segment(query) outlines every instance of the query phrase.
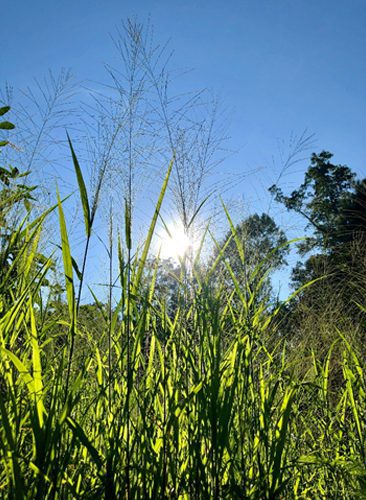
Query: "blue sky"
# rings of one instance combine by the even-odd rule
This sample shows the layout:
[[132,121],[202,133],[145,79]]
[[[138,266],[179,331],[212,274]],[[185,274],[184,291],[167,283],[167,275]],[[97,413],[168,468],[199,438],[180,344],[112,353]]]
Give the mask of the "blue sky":
[[[32,0],[2,0],[2,25],[0,63],[0,84],[7,82],[16,88],[23,88],[30,84],[33,77],[41,78],[49,68],[56,72],[62,67],[70,68],[77,79],[86,82],[106,82],[104,63],[114,63],[115,53],[110,39],[120,22],[132,16],[144,23],[150,15],[155,32],[155,40],[162,42],[169,40],[169,47],[174,50],[172,67],[192,70],[175,83],[177,91],[195,88],[209,88],[217,95],[228,124],[227,133],[230,138],[227,147],[235,153],[228,156],[220,168],[236,172],[255,171],[230,192],[230,200],[240,199],[250,212],[268,207],[267,188],[276,180],[281,164],[279,150],[282,143],[285,150],[292,133],[299,136],[305,129],[314,134],[313,151],[325,149],[334,153],[336,163],[346,163],[361,176],[366,176],[366,90],[366,5],[364,0],[223,0],[134,0],[73,0]],[[307,165],[304,161],[281,179],[282,187],[289,189],[297,185]],[[282,222],[290,226],[292,220],[279,212]]]
[[120,21],[132,15],[144,22],[149,14],[155,27],[156,39],[163,41],[170,39],[170,45],[175,52],[174,63],[176,67],[191,68],[190,86],[211,88],[220,95],[223,105],[231,111],[233,125],[229,133],[235,137],[235,145],[243,151],[243,158],[247,147],[249,162],[255,150],[265,157],[267,142],[277,138],[286,139],[291,131],[301,131],[305,128],[315,132],[319,146],[333,150],[341,162],[348,162],[355,168],[362,168],[365,156],[366,29],[366,8],[364,0],[305,0],[208,1],[178,0],[103,1],[89,0],[32,1],[15,0],[3,2],[2,44],[0,74],[1,81],[7,80],[15,86],[23,87],[29,84],[31,77],[40,77],[50,68],[56,71],[61,67],[70,67],[78,80],[105,80],[103,64],[113,59],[113,49],[110,39]]

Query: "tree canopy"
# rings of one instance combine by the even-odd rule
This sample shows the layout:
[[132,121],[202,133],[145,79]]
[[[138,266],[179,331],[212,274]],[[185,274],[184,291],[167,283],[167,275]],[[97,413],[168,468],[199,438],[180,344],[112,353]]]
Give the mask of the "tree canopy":
[[335,164],[330,161],[333,155],[325,150],[318,154],[312,154],[310,165],[305,174],[303,183],[288,196],[284,195],[282,189],[275,185],[271,186],[269,190],[274,196],[276,201],[283,204],[288,210],[296,212],[306,219],[308,228],[312,229],[312,234],[305,243],[299,244],[299,251],[304,255],[310,250],[315,248],[330,249],[337,243],[337,239],[344,215],[344,211],[351,198],[351,190],[355,185],[355,174],[348,166]]
[[[259,301],[265,296],[269,297],[271,294],[271,287],[269,275],[271,271],[278,269],[286,263],[285,257],[288,252],[287,239],[283,230],[279,228],[273,219],[266,213],[259,214],[255,213],[242,220],[233,230],[229,230],[221,242],[220,247],[223,254],[223,258],[218,269],[218,273],[221,281],[231,282],[230,273],[228,270],[228,266],[237,278],[244,286],[248,286],[256,288],[259,282],[261,282],[261,293],[257,295]],[[220,250],[216,249],[214,253],[214,258],[218,255]]]

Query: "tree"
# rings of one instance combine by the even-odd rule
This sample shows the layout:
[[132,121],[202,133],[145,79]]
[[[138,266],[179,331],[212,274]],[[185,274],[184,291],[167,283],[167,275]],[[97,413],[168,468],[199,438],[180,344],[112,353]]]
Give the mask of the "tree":
[[306,242],[299,245],[299,250],[302,255],[315,248],[320,248],[326,251],[332,248],[337,242],[338,229],[341,222],[345,207],[350,200],[351,194],[350,190],[354,186],[355,174],[346,165],[336,165],[330,162],[333,155],[323,150],[319,155],[314,153],[311,157],[311,163],[306,172],[304,180],[298,189],[293,191],[288,197],[284,195],[282,189],[275,185],[271,186],[269,190],[278,202],[284,204],[287,210],[296,212],[306,219],[308,228],[312,228],[312,236]]
[[364,239],[366,232],[366,179],[361,180],[356,183],[354,190],[349,197],[348,201],[345,205],[340,218],[337,237],[338,241],[342,244],[350,243],[356,239]]
[[170,258],[166,259],[150,258],[146,263],[142,287],[144,296],[148,297],[150,292],[150,288],[153,278],[154,282],[154,292],[151,299],[154,306],[160,308],[164,308],[169,316],[173,317],[176,311],[178,305],[179,299],[181,275],[181,266],[172,259]]
[[[287,239],[285,234],[267,213],[250,215],[235,227],[235,237],[230,230],[226,235],[220,246],[223,250],[222,261],[218,267],[217,276],[220,282],[224,281],[230,289],[232,282],[228,268],[227,263],[235,276],[245,287],[250,286],[253,290],[262,281],[257,299],[262,300],[271,296],[271,286],[269,273],[279,268],[286,263],[285,257],[288,252],[288,248],[286,244]],[[220,252],[217,248],[213,255],[215,259]]]
[[356,222],[355,205],[360,208],[357,195],[351,191],[356,186],[355,175],[348,166],[335,164],[330,161],[333,155],[323,150],[320,154],[312,154],[311,163],[305,174],[303,183],[288,196],[284,195],[282,189],[275,185],[271,186],[269,190],[274,196],[276,201],[285,205],[287,210],[296,212],[307,220],[306,229],[312,229],[312,235],[298,245],[299,253],[303,256],[311,250],[320,250],[318,254],[314,254],[304,263],[299,261],[293,270],[292,279],[294,286],[298,287],[326,273],[334,273],[334,269],[340,262],[339,256],[343,254],[341,258],[344,264],[346,258],[341,247],[346,240],[346,235],[355,234]]
[[334,217],[334,224],[328,239],[328,246],[320,247],[321,251],[309,257],[304,263],[300,262],[294,267],[292,275],[293,284],[298,287],[312,280],[322,276],[329,275],[328,279],[335,290],[343,289],[343,294],[350,299],[354,299],[354,292],[350,293],[350,286],[354,290],[361,285],[365,270],[364,262],[366,255],[365,249],[366,225],[366,180],[356,182],[353,191],[346,191],[343,195],[337,213],[337,217]]
[[312,285],[303,289],[288,309],[287,334],[301,336],[301,342],[312,343],[311,348],[318,349],[316,340],[321,329],[327,332],[322,341],[324,350],[336,339],[337,329],[357,332],[363,325],[363,314],[358,304],[364,304],[364,294],[366,290],[366,255],[364,241],[366,226],[366,181],[357,181],[356,175],[348,166],[331,163],[332,153],[323,151],[311,156],[311,163],[306,172],[302,184],[287,197],[276,184],[269,189],[276,201],[282,203],[290,211],[300,214],[306,221],[306,228],[312,230],[309,238],[298,247],[301,256],[311,253],[306,259],[298,262],[292,271],[292,286],[297,289],[315,280]]

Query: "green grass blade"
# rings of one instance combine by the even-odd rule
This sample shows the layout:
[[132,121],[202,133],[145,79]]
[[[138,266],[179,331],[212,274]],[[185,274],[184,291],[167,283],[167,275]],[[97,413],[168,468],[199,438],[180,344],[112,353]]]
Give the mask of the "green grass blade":
[[67,137],[72,156],[75,171],[77,178],[84,216],[85,228],[87,239],[91,234],[91,226],[90,211],[88,197],[86,188],[81,169],[76,155],[70,138],[67,132]]
[[33,308],[32,297],[30,297],[29,302],[29,310],[31,330],[32,361],[33,369],[34,390],[36,403],[36,409],[38,417],[39,425],[42,429],[43,425],[43,412],[44,408],[43,403],[43,387],[42,374],[41,353],[39,345],[38,336],[35,317]]
[[152,219],[150,225],[147,236],[141,256],[137,270],[135,279],[133,284],[135,289],[138,289],[142,276],[148,254],[153,236],[160,211],[161,207],[167,188],[169,180],[175,159],[173,158],[170,163],[162,186],[158,200],[155,207],[155,211]]
[[62,254],[63,260],[65,280],[66,292],[69,311],[69,316],[71,321],[72,329],[74,328],[75,322],[75,293],[73,275],[73,270],[71,252],[70,247],[64,214],[60,197],[57,191],[59,218],[60,227]]

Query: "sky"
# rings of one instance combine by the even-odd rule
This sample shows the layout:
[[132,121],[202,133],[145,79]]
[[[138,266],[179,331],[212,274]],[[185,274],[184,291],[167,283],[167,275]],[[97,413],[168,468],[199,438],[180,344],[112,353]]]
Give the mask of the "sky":
[[[240,210],[252,212],[267,209],[270,203],[267,190],[276,181],[281,170],[281,156],[286,157],[291,139],[304,133],[313,134],[311,149],[304,154],[305,158],[324,149],[332,152],[336,163],[347,164],[361,176],[366,176],[366,52],[366,5],[364,0],[173,0],[32,0],[1,0],[2,22],[0,62],[0,86],[4,88],[6,82],[16,89],[23,89],[32,83],[32,78],[41,78],[50,69],[56,73],[62,68],[70,68],[76,79],[89,85],[106,81],[105,64],[115,62],[115,54],[111,38],[126,19],[132,17],[145,24],[149,18],[154,28],[154,39],[162,43],[169,41],[169,48],[173,49],[172,64],[183,75],[174,84],[177,91],[206,88],[216,95],[225,120],[228,152],[217,174],[225,177],[225,172],[248,173],[226,196],[238,207],[235,217],[240,218]],[[298,185],[308,164],[306,160],[289,169],[279,180],[285,191]],[[272,208],[282,224],[289,228],[292,236],[300,236],[303,228],[291,225],[293,219],[278,208]]]

